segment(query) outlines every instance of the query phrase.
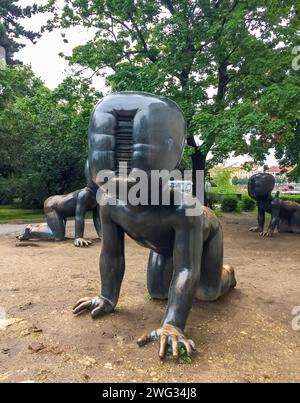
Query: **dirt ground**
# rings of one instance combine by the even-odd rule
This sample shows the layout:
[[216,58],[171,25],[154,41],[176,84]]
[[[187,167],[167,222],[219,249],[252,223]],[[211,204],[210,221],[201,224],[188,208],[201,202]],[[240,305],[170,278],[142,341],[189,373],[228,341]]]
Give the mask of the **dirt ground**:
[[[154,343],[142,348],[137,347],[136,341],[140,334],[158,328],[167,303],[149,299],[146,288],[146,267],[148,251],[127,238],[126,245],[126,271],[118,308],[114,313],[93,321],[89,314],[73,317],[72,306],[81,296],[95,296],[98,291],[98,262],[101,243],[98,239],[89,249],[76,249],[71,238],[61,243],[45,242],[31,242],[30,246],[16,247],[16,241],[13,235],[0,236],[0,263],[1,283],[0,306],[4,307],[8,318],[6,330],[0,330],[0,382],[29,381],[46,382],[254,382],[300,381],[300,333],[292,329],[292,308],[300,305],[300,235],[286,234],[277,235],[272,239],[260,239],[257,234],[248,232],[249,225],[255,225],[255,217],[251,215],[227,216],[221,218],[225,234],[225,262],[235,267],[238,285],[228,296],[214,303],[195,302],[185,332],[196,344],[198,350],[191,364],[177,364],[171,359],[161,362],[158,357],[158,344]],[[88,223],[86,236],[95,237],[93,227]],[[68,235],[73,236],[70,229]]]

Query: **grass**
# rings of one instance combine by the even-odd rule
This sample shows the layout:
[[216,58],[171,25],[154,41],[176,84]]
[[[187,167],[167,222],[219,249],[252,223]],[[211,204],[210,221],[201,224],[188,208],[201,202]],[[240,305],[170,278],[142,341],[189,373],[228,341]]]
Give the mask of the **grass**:
[[288,201],[292,201],[296,202],[300,204],[300,195],[282,195],[281,193],[280,198],[280,199]]
[[0,223],[8,223],[12,222],[21,223],[28,223],[32,222],[45,221],[45,217],[43,211],[44,210],[32,209],[24,209],[18,208],[15,206],[10,206],[2,205],[4,206],[0,206]]
[[[179,352],[178,363],[181,364],[191,364],[192,362],[192,358],[189,356],[188,355],[185,349],[182,345],[180,345],[178,350]],[[172,348],[169,346],[167,350],[167,355],[169,358],[173,357]]]
[[[44,213],[42,209],[25,209],[19,208],[14,205],[0,205],[0,223],[28,223],[41,222],[45,222],[46,220]],[[92,218],[92,213],[87,211],[85,218],[88,219]]]

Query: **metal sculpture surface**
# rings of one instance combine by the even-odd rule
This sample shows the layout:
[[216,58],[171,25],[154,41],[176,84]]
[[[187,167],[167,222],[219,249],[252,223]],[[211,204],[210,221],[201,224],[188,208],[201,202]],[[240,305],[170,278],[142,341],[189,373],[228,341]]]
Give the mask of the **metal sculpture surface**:
[[65,239],[66,223],[68,218],[75,217],[75,235],[74,246],[89,246],[92,241],[84,239],[85,213],[92,210],[94,226],[99,237],[101,238],[101,226],[99,208],[96,198],[98,188],[88,177],[88,167],[86,164],[86,175],[88,182],[85,188],[77,190],[65,195],[58,195],[52,196],[45,200],[44,205],[44,211],[47,222],[42,224],[28,225],[22,233],[17,238],[22,241],[33,239],[41,239],[61,241]]
[[[168,344],[172,347],[173,356],[178,357],[178,345],[182,344],[190,355],[195,346],[183,333],[193,301],[195,297],[207,301],[213,301],[228,292],[236,283],[233,268],[223,265],[223,236],[221,226],[215,214],[207,208],[202,208],[203,214],[191,217],[186,213],[191,204],[183,202],[177,206],[171,201],[170,205],[134,205],[124,201],[119,188],[126,184],[129,193],[136,183],[134,179],[134,171],[141,170],[150,176],[152,170],[173,170],[181,160],[186,134],[186,124],[182,113],[175,103],[166,98],[144,93],[124,92],[109,95],[99,102],[92,114],[89,127],[89,162],[91,178],[101,187],[106,183],[99,179],[99,172],[105,170],[115,173],[116,195],[106,191],[101,198],[101,221],[103,234],[100,261],[101,293],[94,298],[83,298],[78,301],[73,310],[75,315],[89,309],[93,318],[113,311],[117,304],[125,269],[124,236],[126,234],[143,246],[151,250],[148,263],[147,276],[147,286],[151,298],[168,299],[166,311],[159,328],[139,338],[138,343],[141,346],[152,340],[159,340],[160,345],[159,354],[161,358],[165,356]],[[129,176],[119,175],[119,162],[127,162]],[[150,185],[149,194],[153,191]]]
[[[248,182],[248,195],[257,201],[258,211],[258,226],[250,228],[250,231],[258,232],[262,236],[272,237],[276,228],[278,229],[278,232],[287,232],[300,233],[300,204],[291,201],[281,200],[279,191],[277,192],[273,198],[272,193],[275,186],[275,180],[273,176],[267,173],[258,173],[251,177]],[[271,214],[271,220],[267,231],[264,231],[265,223],[265,213]]]

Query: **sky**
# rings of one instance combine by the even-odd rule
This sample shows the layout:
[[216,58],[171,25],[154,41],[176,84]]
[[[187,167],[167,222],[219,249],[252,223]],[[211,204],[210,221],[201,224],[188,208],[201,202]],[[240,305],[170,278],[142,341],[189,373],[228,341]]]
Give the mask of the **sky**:
[[[44,32],[41,38],[37,40],[36,44],[33,44],[29,41],[21,41],[27,45],[14,56],[26,64],[30,64],[33,70],[45,83],[50,89],[54,89],[66,77],[70,71],[67,61],[60,57],[58,53],[62,52],[67,55],[71,55],[72,49],[77,46],[85,43],[92,38],[93,32],[82,27],[78,26],[64,31],[60,30],[55,30],[52,32]],[[22,25],[27,29],[34,31],[38,31],[44,25],[51,15],[49,13],[35,15],[30,18],[22,20]],[[34,4],[44,5],[48,0],[18,0],[19,5],[23,7]],[[105,89],[104,79],[100,77],[95,80],[94,84],[96,84],[99,90]],[[64,43],[60,33],[65,31],[69,43]]]
[[[62,52],[67,55],[71,54],[73,48],[86,42],[93,37],[93,31],[79,26],[66,30],[66,37],[69,43],[64,43],[59,30],[55,30],[52,32],[45,32],[40,39],[38,39],[36,44],[32,44],[30,41],[26,41],[26,46],[17,53],[15,57],[19,60],[26,64],[30,64],[35,74],[41,78],[50,89],[54,89],[70,72],[67,61],[60,57],[58,53]],[[22,21],[22,25],[26,28],[38,32],[42,25],[46,23],[50,16],[49,14],[39,14]],[[234,165],[251,160],[249,156],[239,157],[231,157],[226,161],[226,165]],[[18,0],[20,6],[24,7],[28,5],[36,4],[41,5],[45,4],[48,0]],[[94,84],[97,89],[105,94],[107,91],[103,78],[99,77],[94,79]],[[270,155],[265,162],[268,166],[278,165],[274,156],[274,152],[272,150]]]

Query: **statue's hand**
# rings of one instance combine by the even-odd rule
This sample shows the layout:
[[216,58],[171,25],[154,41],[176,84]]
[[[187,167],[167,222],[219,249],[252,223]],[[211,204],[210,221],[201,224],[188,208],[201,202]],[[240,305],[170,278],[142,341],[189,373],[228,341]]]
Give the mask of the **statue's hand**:
[[96,296],[98,297],[92,298],[93,299],[87,297],[79,299],[73,308],[73,314],[79,314],[87,310],[92,312],[91,313],[92,318],[95,318],[99,316],[104,313],[108,313],[113,311],[114,307],[111,302],[101,297]]
[[263,238],[264,237],[272,237],[273,235],[273,233],[269,230],[262,233]]
[[82,247],[86,246],[88,247],[91,243],[92,245],[92,241],[88,240],[86,240],[83,238],[76,238],[74,242],[74,245],[77,247]]
[[259,228],[257,227],[251,227],[249,230],[249,231],[254,232],[259,232]]
[[138,345],[141,347],[145,345],[151,341],[159,339],[160,346],[159,351],[159,356],[162,360],[165,356],[167,351],[167,345],[171,346],[173,357],[177,359],[179,355],[179,345],[183,346],[187,352],[188,356],[192,355],[193,351],[195,351],[195,345],[193,341],[186,338],[184,334],[181,330],[174,326],[170,325],[166,325],[153,331],[149,334],[146,333],[140,337],[137,341]]

